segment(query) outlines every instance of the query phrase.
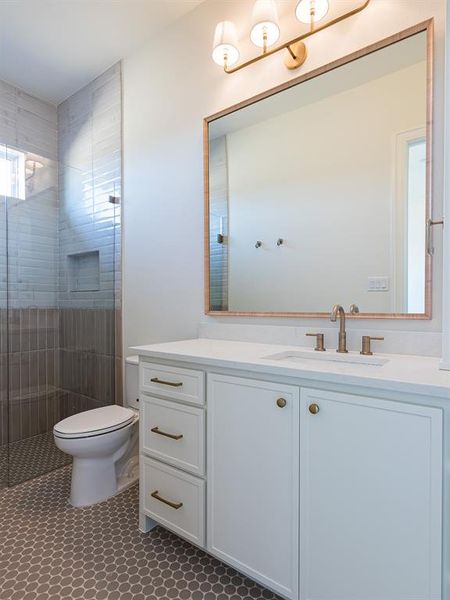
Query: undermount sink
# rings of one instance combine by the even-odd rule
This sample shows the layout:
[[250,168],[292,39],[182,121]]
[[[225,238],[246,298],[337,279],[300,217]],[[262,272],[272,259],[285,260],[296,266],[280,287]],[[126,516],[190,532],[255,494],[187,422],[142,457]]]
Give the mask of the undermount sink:
[[373,356],[366,356],[354,353],[340,354],[334,351],[318,352],[304,350],[306,351],[287,351],[262,357],[262,359],[283,361],[288,362],[298,362],[306,360],[310,360],[322,362],[330,362],[348,364],[354,364],[370,366],[383,366],[390,360]]

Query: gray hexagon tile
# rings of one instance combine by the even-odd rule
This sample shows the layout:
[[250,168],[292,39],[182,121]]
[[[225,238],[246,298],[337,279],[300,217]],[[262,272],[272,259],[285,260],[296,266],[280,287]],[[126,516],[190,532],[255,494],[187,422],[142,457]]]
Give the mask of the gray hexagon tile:
[[138,529],[138,490],[137,485],[106,502],[90,507],[75,510],[67,502],[70,485],[70,467],[64,467],[48,474],[0,492],[0,600],[58,600],[63,598],[77,600],[277,600],[278,596],[263,588],[207,554],[162,528],[157,528],[148,534],[141,534]]
[[71,463],[72,458],[55,447],[53,431],[42,434],[11,443],[7,446],[0,447],[0,483],[15,485],[44,474],[48,472]]

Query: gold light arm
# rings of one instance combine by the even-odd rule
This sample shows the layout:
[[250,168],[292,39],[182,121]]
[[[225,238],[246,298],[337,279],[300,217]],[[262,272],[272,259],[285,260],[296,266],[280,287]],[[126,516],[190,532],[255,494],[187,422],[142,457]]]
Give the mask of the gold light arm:
[[264,53],[253,58],[247,61],[230,68],[225,65],[224,68],[225,73],[230,74],[234,73],[266,57],[274,54],[283,50],[288,50],[293,58],[296,58],[290,47],[295,44],[304,40],[315,34],[328,28],[340,22],[357,14],[365,9],[369,4],[371,0],[365,0],[362,4],[354,9],[327,22],[322,25],[315,27],[301,35],[271,49],[267,49]]

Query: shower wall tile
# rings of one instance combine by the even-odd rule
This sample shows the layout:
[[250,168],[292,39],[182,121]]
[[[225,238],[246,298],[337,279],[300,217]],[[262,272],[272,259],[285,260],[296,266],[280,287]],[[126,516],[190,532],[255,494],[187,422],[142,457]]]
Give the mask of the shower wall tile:
[[[6,343],[2,346],[4,351],[0,353],[0,412],[2,425],[0,429],[1,443],[11,442],[49,431],[59,418],[59,412],[54,405],[58,403],[60,379],[58,335],[59,325],[59,311],[54,308],[44,309],[28,308],[26,309],[10,309],[9,314],[9,353],[6,352]],[[5,321],[6,309],[1,309],[0,319]],[[5,415],[9,415],[9,434],[7,425],[8,421]]]
[[10,399],[9,420],[9,441],[10,443],[45,433],[52,430],[53,425],[57,423],[61,418],[61,393],[58,389],[54,391],[25,397],[13,397]]
[[60,401],[60,418],[62,419],[73,415],[81,411],[94,409],[103,406],[97,400],[71,391],[62,391]]
[[[59,418],[59,411],[55,409],[54,405],[59,397],[59,348],[46,348],[35,350],[23,350],[9,354],[9,441],[15,441],[43,433],[50,430]],[[40,338],[40,332],[35,328],[36,337]],[[28,323],[33,323],[33,317]],[[33,336],[27,336],[31,340]]]
[[[115,246],[117,242],[116,224],[120,216],[120,205],[110,203],[110,196],[121,196],[121,67],[119,62],[88,85],[58,106],[58,129],[61,166],[59,176],[60,206],[59,234],[60,242],[59,269],[59,301],[62,308],[114,308],[114,292],[117,273],[115,263],[116,257]],[[68,270],[69,255],[99,251],[99,285],[97,291],[71,291],[69,283]]]
[[115,341],[114,337],[115,323],[115,311],[108,309],[70,309],[61,309],[60,333],[61,345],[60,385],[63,389],[98,401],[101,405],[114,403],[115,376],[114,372],[115,358]]

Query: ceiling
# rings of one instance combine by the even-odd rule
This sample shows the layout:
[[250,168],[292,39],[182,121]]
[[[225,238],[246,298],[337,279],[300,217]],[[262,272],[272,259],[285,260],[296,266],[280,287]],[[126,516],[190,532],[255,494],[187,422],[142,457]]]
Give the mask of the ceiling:
[[200,4],[201,0],[0,0],[0,78],[42,99],[58,104],[85,85],[120,59],[130,54],[153,35]]

